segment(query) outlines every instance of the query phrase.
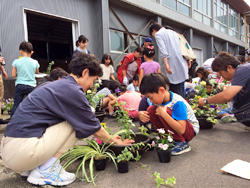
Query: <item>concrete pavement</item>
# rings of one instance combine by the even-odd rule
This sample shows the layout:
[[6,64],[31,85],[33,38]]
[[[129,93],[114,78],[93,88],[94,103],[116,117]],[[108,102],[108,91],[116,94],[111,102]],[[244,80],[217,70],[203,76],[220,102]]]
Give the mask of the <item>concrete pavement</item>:
[[[244,129],[245,126],[240,123],[233,123],[225,124],[221,123],[215,125],[214,129],[205,130],[201,130],[190,143],[192,150],[189,152],[179,156],[172,156],[172,159],[170,163],[159,163],[156,151],[149,151],[143,154],[140,162],[144,164],[150,164],[151,166],[150,174],[152,174],[156,171],[161,174],[161,178],[174,177],[177,179],[176,188],[211,188],[215,187],[224,188],[246,188],[250,187],[250,181],[228,174],[224,174],[219,170],[226,164],[236,159],[239,159],[250,162],[250,149],[249,145],[250,141],[250,131]],[[156,187],[156,184],[151,180],[150,175],[145,175],[145,171],[141,171],[134,166],[135,163],[130,163],[129,168],[129,172],[125,174],[118,173],[112,163],[108,162],[105,171],[98,172],[95,182],[100,188],[138,188],[136,187],[151,188]],[[4,166],[2,160],[0,160],[0,188],[9,188],[38,187],[27,183],[25,179],[21,178],[20,174],[14,172]],[[91,183],[83,182],[77,180],[66,187],[73,188],[82,188],[80,187],[90,188],[94,187]],[[104,122],[112,129],[112,133],[118,131],[117,120],[105,118]],[[68,168],[69,171],[74,173],[80,161],[78,161]],[[135,131],[139,126],[139,122],[135,121],[136,126]],[[4,129],[2,124],[0,129]],[[52,187],[50,186],[42,186],[45,187]]]

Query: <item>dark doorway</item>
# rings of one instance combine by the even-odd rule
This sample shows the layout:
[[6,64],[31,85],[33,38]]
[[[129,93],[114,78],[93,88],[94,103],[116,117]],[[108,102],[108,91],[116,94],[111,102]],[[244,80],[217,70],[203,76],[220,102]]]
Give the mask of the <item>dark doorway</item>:
[[28,39],[33,45],[34,53],[31,57],[39,61],[40,67],[39,72],[46,72],[47,67],[49,62],[53,61],[56,63],[51,67],[60,67],[67,71],[68,71],[68,64],[71,60],[73,50],[72,35],[72,22],[63,20],[48,16],[27,12]]

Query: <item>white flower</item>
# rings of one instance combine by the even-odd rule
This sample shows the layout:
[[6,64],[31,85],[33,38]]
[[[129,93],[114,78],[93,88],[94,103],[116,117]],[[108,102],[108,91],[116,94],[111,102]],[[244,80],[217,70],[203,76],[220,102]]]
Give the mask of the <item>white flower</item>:
[[159,140],[161,138],[158,136],[156,136],[156,139]]
[[168,140],[169,142],[173,142],[173,140],[171,136],[168,136]]
[[168,145],[166,144],[164,144],[162,148],[163,150],[167,150],[168,149]]
[[162,127],[161,129],[157,129],[158,132],[162,134],[165,134],[165,131]]

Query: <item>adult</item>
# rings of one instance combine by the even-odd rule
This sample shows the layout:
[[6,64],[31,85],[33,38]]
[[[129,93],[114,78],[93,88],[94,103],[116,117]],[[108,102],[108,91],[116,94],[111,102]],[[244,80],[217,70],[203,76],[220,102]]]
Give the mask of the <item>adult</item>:
[[43,185],[48,184],[56,186],[68,185],[74,181],[76,177],[74,173],[69,173],[63,170],[58,159],[61,155],[73,147],[78,139],[85,138],[93,134],[96,138],[109,143],[113,142],[119,145],[123,145],[131,143],[133,141],[126,140],[122,141],[120,137],[112,137],[107,133],[105,129],[100,126],[100,122],[91,110],[86,96],[83,92],[92,87],[94,81],[102,75],[102,70],[99,64],[93,55],[82,54],[71,61],[69,67],[70,75],[61,79],[45,85],[35,90],[27,96],[11,119],[6,128],[1,144],[2,159],[7,166],[11,169],[18,172],[31,171],[28,177],[27,181],[33,184]]
[[187,62],[185,59],[182,55],[180,48],[180,41],[177,33],[170,29],[165,29],[163,26],[156,22],[153,22],[149,29],[149,31],[150,35],[154,37],[158,46],[165,65],[166,70],[166,74],[170,81],[170,91],[171,91],[180,95],[181,95],[181,89],[180,91],[181,83],[183,83],[187,78],[188,80],[188,67]]
[[129,80],[133,78],[135,74],[140,74],[141,59],[143,51],[143,48],[141,47],[137,47],[133,53],[131,53],[127,54],[120,63],[121,63],[121,65],[118,69],[117,74],[117,78],[120,83],[126,85],[126,87],[129,83]]
[[76,58],[76,54],[80,52],[86,54],[90,54],[90,52],[87,48],[88,43],[89,39],[85,36],[84,35],[80,35],[78,38],[78,40],[76,42],[77,49],[73,52],[72,59]]
[[[149,37],[145,38],[145,39],[142,45],[141,46],[141,47],[146,48],[150,45],[148,44],[152,44],[152,39]],[[141,59],[141,63],[145,62],[144,56],[142,56]]]
[[223,78],[227,80],[231,80],[231,86],[228,86],[227,89],[213,96],[206,99],[203,98],[199,99],[198,103],[201,107],[207,104],[215,104],[226,103],[233,100],[233,112],[238,121],[241,122],[247,126],[250,126],[250,73],[249,75],[250,68],[250,64],[241,65],[237,58],[230,54],[226,52],[220,52],[215,58],[212,64],[212,70],[219,73]]
[[[0,56],[0,101],[2,101],[4,93],[4,86],[2,76],[6,79],[8,78],[8,76],[6,72],[5,71],[3,63],[4,61],[4,57]],[[0,119],[0,124],[5,124],[9,122],[6,120]],[[1,118],[1,114],[0,112],[0,116]]]

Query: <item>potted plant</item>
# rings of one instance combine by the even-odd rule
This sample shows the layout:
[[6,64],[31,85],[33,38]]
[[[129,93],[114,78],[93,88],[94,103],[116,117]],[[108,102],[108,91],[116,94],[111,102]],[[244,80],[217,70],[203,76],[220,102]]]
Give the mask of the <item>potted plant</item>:
[[[139,152],[134,150],[134,147],[125,147],[123,151],[116,157],[117,161],[118,171],[120,173],[127,173],[129,169],[128,166],[128,164],[129,160],[133,159],[133,160],[137,161],[142,157],[139,154]],[[134,158],[134,154],[131,152],[136,152],[136,156]]]
[[[135,133],[131,130],[131,127],[135,127],[134,123],[133,122],[130,118],[127,111],[124,109],[122,104],[119,104],[117,101],[116,105],[117,109],[115,113],[117,114],[118,126],[119,124],[120,130],[114,135],[120,135],[122,140],[127,139],[132,139],[136,142],[134,144],[142,143],[145,145],[147,145],[150,140],[150,138],[146,135]],[[119,155],[124,149],[124,148],[129,145],[113,145],[109,148],[117,155]],[[140,149],[139,147],[138,150],[141,156],[148,147],[145,147],[141,145]]]
[[95,102],[98,101],[102,100],[102,98],[106,97],[102,94],[100,94],[96,95],[98,87],[99,89],[99,83],[95,83],[92,88],[87,90],[86,92],[86,96],[89,102],[90,106],[94,109],[96,117],[98,118],[100,122],[102,122],[106,115],[106,113],[102,111],[102,106],[99,106],[99,103]]
[[[200,85],[196,85],[195,89],[197,90],[196,95],[195,93],[194,98],[192,98],[187,101],[190,105],[191,106],[196,117],[199,122],[200,128],[201,129],[208,129],[212,128],[214,124],[218,123],[217,119],[215,118],[218,116],[219,106],[216,104],[210,105],[212,104],[208,104],[202,107],[200,106],[198,106],[198,100],[201,98],[208,98],[208,97],[213,95],[216,89],[217,88],[213,89],[210,95],[207,95],[206,84],[205,80],[200,83]],[[209,82],[213,84],[213,81]]]
[[[107,159],[111,160],[114,164],[117,169],[117,165],[115,159],[115,153],[108,148],[114,143],[112,143],[108,145],[99,141],[99,140],[95,138],[90,140],[88,139],[81,139],[85,141],[86,141],[88,145],[86,146],[76,146],[71,150],[62,155],[59,159],[62,161],[66,161],[63,166],[65,169],[69,167],[72,163],[78,159],[82,158],[82,160],[78,167],[76,171],[76,176],[77,176],[80,169],[82,169],[82,174],[81,179],[86,179],[87,182],[91,182],[95,185],[96,185],[94,179],[94,163],[96,166],[96,170],[101,170],[105,169],[106,163],[106,159]],[[86,161],[89,161],[89,177],[88,175],[85,168],[86,164]],[[97,165],[101,165],[102,166],[97,166]]]
[[167,163],[171,161],[171,151],[173,148],[174,147],[172,134],[175,134],[169,130],[168,129],[168,133],[165,133],[165,131],[162,127],[161,129],[157,129],[158,133],[158,135],[155,140],[155,141],[152,142],[152,146],[156,148],[157,154],[160,162],[165,163]]
[[14,105],[14,99],[12,98],[8,98],[10,99],[3,99],[1,102],[1,113],[3,114],[4,111],[7,111],[9,115],[10,113],[11,115],[11,111]]

